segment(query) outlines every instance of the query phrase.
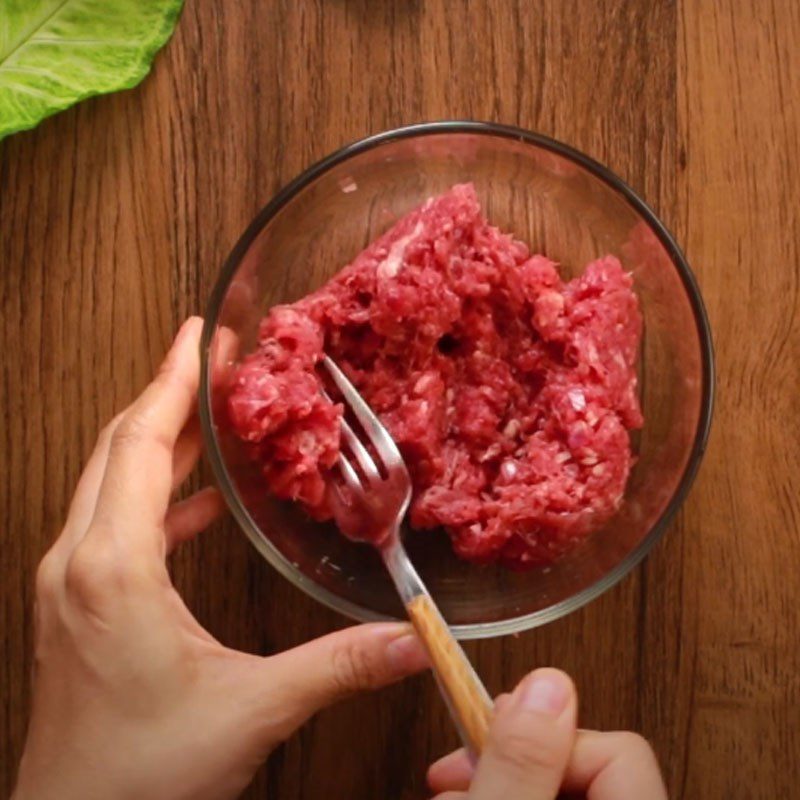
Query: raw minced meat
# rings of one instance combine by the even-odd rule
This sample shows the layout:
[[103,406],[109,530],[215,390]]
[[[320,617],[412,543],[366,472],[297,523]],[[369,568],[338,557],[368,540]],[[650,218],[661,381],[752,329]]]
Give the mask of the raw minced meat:
[[325,479],[339,452],[342,408],[322,396],[315,366],[325,351],[340,365],[389,430],[404,455],[415,486],[409,521],[415,529],[445,528],[459,557],[478,562],[500,561],[515,568],[552,563],[613,515],[620,505],[632,462],[628,430],[642,426],[635,369],[642,324],[631,277],[611,255],[589,263],[580,278],[562,282],[556,264],[486,222],[471,184],[458,185],[405,216],[322,288],[294,304],[274,307],[261,322],[258,347],[235,368],[228,400],[229,423],[261,466],[267,487],[278,497],[300,501],[317,519],[330,518]]

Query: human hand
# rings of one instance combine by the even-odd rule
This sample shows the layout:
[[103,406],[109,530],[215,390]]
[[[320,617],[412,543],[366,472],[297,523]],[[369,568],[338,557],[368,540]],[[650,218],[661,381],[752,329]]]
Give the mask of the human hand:
[[43,560],[37,574],[34,690],[32,716],[14,797],[18,800],[78,799],[214,800],[238,796],[272,749],[319,709],[358,690],[378,688],[423,668],[427,662],[420,644],[406,624],[379,624],[352,627],[267,659],[225,648],[198,624],[173,588],[165,562],[169,551],[204,528],[221,510],[220,496],[211,487],[170,506],[171,495],[192,470],[202,446],[194,409],[199,380],[199,338],[202,321],[194,317],[183,326],[156,379],[133,404],[104,430],[78,484],[63,532]]
[[562,793],[592,800],[666,800],[667,795],[653,751],[642,736],[627,732],[576,731],[577,697],[572,681],[564,673],[550,669],[540,669],[527,676],[512,693],[498,698],[487,744],[480,761],[474,769],[463,749],[454,752],[432,765],[428,774],[429,784],[439,800],[552,800]]

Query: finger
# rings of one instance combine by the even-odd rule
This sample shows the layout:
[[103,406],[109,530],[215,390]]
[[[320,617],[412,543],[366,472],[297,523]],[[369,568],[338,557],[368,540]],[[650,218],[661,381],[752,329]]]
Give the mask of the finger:
[[425,650],[410,625],[403,623],[377,623],[356,626],[339,631],[265,660],[259,680],[259,695],[269,706],[261,711],[277,721],[271,732],[284,739],[311,716],[326,706],[360,691],[378,689],[424,669],[429,665]]
[[427,773],[427,781],[430,788],[433,792],[443,793],[449,791],[466,791],[469,787],[474,773],[474,769],[466,750],[462,748],[447,755],[432,764]]
[[80,477],[72,499],[63,531],[54,548],[67,556],[84,536],[94,514],[99,490],[105,470],[112,436],[124,413],[115,416],[101,431],[97,441]]
[[[563,790],[588,796],[588,800],[638,800],[644,797],[654,800],[666,800],[667,795],[653,751],[646,740],[634,733],[620,732],[602,733],[594,731],[580,731],[573,747],[562,785]],[[432,791],[439,792],[465,790],[469,788],[474,769],[465,750],[461,749],[449,754],[433,764],[428,771],[428,783]]]
[[584,794],[588,800],[639,800],[644,797],[650,800],[666,800],[667,794],[653,750],[645,739],[637,734],[626,732],[613,732],[579,731],[564,778],[564,790]]
[[227,381],[236,363],[240,344],[240,340],[233,330],[224,326],[219,326],[215,332],[209,349],[210,375],[212,384],[216,387],[224,385]]
[[179,436],[174,448],[172,474],[172,489],[174,490],[180,487],[193,470],[199,458],[202,448],[202,436],[199,419],[195,414],[186,424]]
[[[474,765],[464,748],[452,752],[432,764],[427,773],[428,784],[432,791],[439,792],[468,789],[474,774]],[[510,700],[510,694],[504,692],[495,699],[495,712]]]
[[[173,461],[173,490],[179,487],[191,473],[199,459],[203,447],[202,432],[199,416],[195,414],[187,422],[176,443]],[[213,386],[220,386],[225,382],[234,363],[239,344],[239,339],[233,331],[225,327],[220,327],[217,331],[209,352],[210,378]]]
[[224,510],[224,501],[220,493],[215,487],[208,486],[184,500],[175,503],[169,508],[165,520],[165,532],[166,552],[170,553],[180,544],[193,538],[218,518]]
[[[128,410],[112,435],[106,471],[100,486],[94,520],[100,530],[112,528],[117,529],[127,520],[132,523],[136,533],[160,531],[172,487],[172,470],[173,452],[177,438],[194,409],[199,377],[199,339],[202,320],[196,317],[190,319],[183,325],[156,378]],[[151,539],[149,544],[164,545]]]
[[506,702],[497,704],[485,750],[477,766],[470,790],[470,800],[552,800],[558,793],[576,733],[577,697],[573,684],[567,675],[555,669],[540,669],[525,678]]
[[466,792],[458,791],[447,791],[438,795],[432,800],[467,800],[468,796]]

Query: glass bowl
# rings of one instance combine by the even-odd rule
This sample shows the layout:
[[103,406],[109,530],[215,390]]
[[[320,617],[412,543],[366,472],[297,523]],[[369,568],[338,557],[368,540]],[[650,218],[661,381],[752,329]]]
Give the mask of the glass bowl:
[[518,573],[496,566],[476,566],[456,559],[444,531],[405,532],[407,550],[458,637],[467,639],[513,633],[551,621],[589,602],[629,573],[659,539],[688,491],[704,451],[712,412],[713,356],[709,325],[697,284],[675,241],[652,211],[624,182],[590,158],[554,140],[515,128],[476,122],[445,122],[416,125],[376,135],[346,147],[304,171],[261,211],[235,246],[212,293],[203,331],[200,409],[207,450],[219,485],[237,521],[259,551],[280,573],[315,599],[357,621],[402,617],[403,610],[378,555],[369,546],[350,543],[332,525],[312,522],[299,507],[269,498],[258,470],[249,462],[240,442],[218,425],[226,391],[211,365],[230,361],[254,348],[259,320],[271,305],[293,301],[320,286],[407,211],[458,182],[473,181],[489,221],[560,263],[563,277],[572,277],[594,258],[614,253],[633,274],[645,321],[639,383],[646,425],[632,439],[637,458],[619,514],[553,567]]

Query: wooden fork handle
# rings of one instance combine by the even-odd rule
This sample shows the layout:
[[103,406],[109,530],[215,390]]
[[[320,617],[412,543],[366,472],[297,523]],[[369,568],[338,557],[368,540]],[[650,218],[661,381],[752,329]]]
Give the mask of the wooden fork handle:
[[429,595],[422,594],[413,598],[407,605],[407,611],[410,619],[427,649],[433,669],[445,694],[445,698],[466,746],[474,758],[480,756],[486,741],[492,710],[492,703],[486,690],[461,647],[456,640]]

